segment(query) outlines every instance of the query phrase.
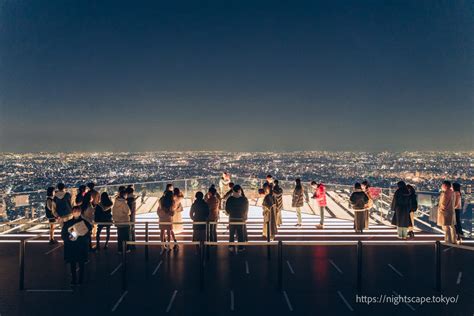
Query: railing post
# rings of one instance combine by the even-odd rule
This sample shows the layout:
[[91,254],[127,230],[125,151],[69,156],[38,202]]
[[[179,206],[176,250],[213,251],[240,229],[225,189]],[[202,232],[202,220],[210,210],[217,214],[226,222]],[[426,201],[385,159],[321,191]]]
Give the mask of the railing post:
[[278,243],[278,290],[282,291],[283,285],[283,244],[281,240]]
[[[211,230],[210,229],[210,224],[208,220],[206,223],[206,241],[210,241]],[[207,245],[205,246],[206,256],[206,260],[208,261],[210,257],[210,254],[209,245]]]
[[199,248],[200,246],[200,289],[202,290],[204,287],[204,241],[201,240],[200,243]]
[[438,292],[441,291],[442,284],[441,283],[441,244],[439,240],[437,240],[435,246],[435,281],[436,289]]
[[357,291],[360,292],[362,288],[362,242],[359,240],[357,244]]
[[25,240],[21,240],[20,244],[19,253],[19,288],[21,291],[24,290],[24,284],[25,264],[25,254],[26,244]]
[[[267,242],[270,243],[270,220],[266,223],[267,227]],[[267,257],[270,261],[271,255],[271,248],[270,250],[271,246],[269,244],[267,247]]]
[[122,244],[122,285],[122,289],[123,291],[127,290],[128,285],[127,282],[126,260],[126,256],[127,250],[126,251],[127,245],[127,241],[123,241]]
[[149,259],[149,248],[148,244],[149,240],[149,224],[148,220],[145,224],[145,243],[146,241],[145,248],[145,260],[148,261]]

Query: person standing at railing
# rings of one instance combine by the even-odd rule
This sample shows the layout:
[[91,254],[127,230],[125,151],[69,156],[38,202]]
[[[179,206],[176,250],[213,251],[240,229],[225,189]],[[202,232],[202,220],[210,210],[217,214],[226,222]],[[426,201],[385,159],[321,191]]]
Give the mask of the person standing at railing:
[[371,187],[367,179],[361,182],[361,184],[362,190],[365,192],[369,200],[365,206],[366,212],[365,212],[367,224],[367,230],[369,226],[369,223],[370,215],[373,210],[374,202],[373,197],[371,191]]
[[[126,189],[127,197],[127,204],[130,209],[130,223],[131,221],[130,230],[130,238],[131,242],[136,240],[135,231],[135,225],[136,213],[137,205],[136,201],[138,197],[139,196],[135,196],[135,191],[132,185],[128,185]],[[135,245],[131,245],[130,249],[136,249]]]
[[[206,203],[208,204],[210,213],[209,216],[208,220],[211,222],[217,222],[219,219],[220,203],[221,203],[219,195],[215,187],[211,186],[208,191],[208,193],[205,198]],[[210,224],[209,227],[210,231],[209,232],[209,241],[213,242],[217,242],[217,224]]]
[[449,243],[456,243],[455,231],[455,227],[454,226],[456,222],[455,219],[455,197],[454,192],[450,181],[443,181],[440,195],[438,207],[437,224],[442,227],[445,234],[445,241]]
[[397,226],[398,238],[403,240],[407,239],[408,233],[408,228],[411,223],[410,215],[411,203],[411,195],[407,186],[404,181],[399,181],[397,184],[398,189],[395,192],[392,201],[391,206],[391,210],[394,214],[392,220],[392,224]]
[[224,211],[226,209],[225,204],[228,198],[232,195],[233,191],[233,188],[235,184],[233,182],[229,182],[228,185],[228,189],[226,193],[222,196],[221,194],[222,199],[221,202],[221,207]]
[[297,218],[297,222],[296,227],[301,227],[302,224],[301,209],[304,205],[305,198],[305,194],[304,189],[301,183],[301,181],[299,178],[295,180],[295,185],[296,183],[292,196],[292,207],[296,209]]
[[88,189],[89,190],[85,193],[81,207],[83,211],[88,207],[92,199],[92,194],[96,194],[97,190],[95,190],[95,184],[94,182],[90,182],[86,185]]
[[464,235],[462,227],[461,217],[462,211],[462,202],[461,185],[458,183],[453,183],[454,198],[455,218],[456,222],[455,226],[457,237],[457,243],[460,244]]
[[277,227],[280,227],[282,223],[282,219],[283,201],[283,190],[279,185],[279,181],[274,179],[273,196],[275,199],[276,220]]
[[[113,204],[107,192],[103,192],[101,195],[100,202],[95,209],[95,222],[102,223],[112,223],[112,216],[111,211]],[[103,248],[106,249],[108,248],[108,243],[110,239],[110,233],[111,225],[103,224],[98,224],[96,236],[96,250],[100,250],[100,236],[104,227],[106,230],[106,239],[105,244]]]
[[57,183],[57,190],[54,195],[53,200],[53,213],[58,217],[60,222],[67,221],[71,216],[72,210],[71,197],[71,193],[67,192],[64,183]]
[[95,212],[97,206],[100,202],[100,196],[99,192],[94,190],[91,194],[90,196],[90,200],[87,207],[82,213],[82,217],[91,224],[92,228],[89,232],[88,234],[89,242],[89,248],[91,251],[94,250],[92,246],[92,238],[95,237],[94,230],[96,234],[96,225],[94,224]]
[[114,221],[117,228],[117,238],[118,246],[117,244],[118,253],[120,254],[124,251],[130,252],[129,247],[127,249],[123,249],[123,241],[130,241],[130,228],[129,224],[130,218],[130,209],[127,203],[127,195],[126,188],[122,185],[119,189],[118,195],[115,200],[112,209],[112,216]]
[[273,197],[272,185],[268,184],[269,183],[264,183],[263,188],[264,194],[265,194],[262,205],[263,213],[263,219],[264,219],[263,223],[262,236],[266,238],[270,235],[270,240],[273,241],[277,233],[276,216],[276,202],[274,196]]
[[86,192],[87,188],[86,185],[80,185],[78,188],[75,198],[75,202],[74,200],[76,206],[81,206],[83,202],[84,198],[85,194],[86,196]]
[[[172,224],[174,212],[174,196],[173,191],[165,191],[164,195],[160,198],[157,213],[159,218],[160,238],[161,242],[171,242],[171,236]],[[167,245],[163,245],[161,249],[168,250],[172,248]]]
[[[243,191],[240,185],[234,185],[232,195],[227,199],[226,206],[226,211],[229,216],[229,242],[235,242],[235,235],[237,234],[238,242],[243,242],[247,240],[245,235],[246,233],[245,224],[240,224],[241,223],[245,223],[247,219],[249,207],[248,199],[244,196]],[[238,251],[244,251],[246,248],[239,244]],[[233,246],[229,246],[229,251],[234,251],[235,247]],[[232,222],[238,222],[239,224],[232,224]]]
[[[88,259],[89,241],[87,237],[92,228],[91,224],[84,219],[81,215],[81,206],[75,206],[72,210],[72,218],[66,221],[62,227],[61,236],[64,243],[64,260],[70,264],[71,278],[71,285],[74,286],[78,284],[81,285],[84,278],[84,271],[85,263]],[[77,280],[77,269],[79,273],[79,280]]]
[[411,239],[415,237],[414,231],[415,223],[415,214],[417,210],[418,206],[417,195],[415,189],[412,185],[407,185],[407,188],[410,194],[410,224],[408,228],[408,235]]
[[175,187],[173,190],[173,199],[174,197],[173,212],[174,214],[172,219],[173,223],[172,228],[170,232],[171,236],[172,237],[175,244],[174,247],[175,251],[179,249],[175,233],[181,233],[183,230],[182,217],[182,213],[184,209],[182,205],[182,202],[184,198],[184,194],[182,192],[179,188]]
[[357,233],[363,233],[363,230],[368,228],[368,225],[366,213],[367,211],[365,207],[369,200],[368,196],[362,189],[361,184],[357,182],[354,185],[354,191],[351,195],[349,200],[350,206],[354,211],[354,228]]
[[[204,195],[201,191],[197,191],[195,195],[195,200],[192,205],[190,209],[190,218],[195,222],[205,222],[208,220],[210,212],[209,206],[204,200]],[[202,241],[206,241],[206,224],[193,224],[193,241],[198,242]]]
[[49,187],[48,186],[46,195],[47,195],[45,206],[45,213],[49,223],[49,244],[51,245],[57,243],[55,239],[54,234],[56,218],[57,217],[53,212],[54,196],[54,192],[55,188],[53,187]]

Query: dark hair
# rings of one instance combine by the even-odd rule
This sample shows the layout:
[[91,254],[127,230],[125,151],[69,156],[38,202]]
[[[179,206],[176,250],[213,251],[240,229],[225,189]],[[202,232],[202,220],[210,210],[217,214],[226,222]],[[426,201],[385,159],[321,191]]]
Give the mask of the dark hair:
[[301,180],[298,178],[295,180],[296,184],[295,189],[298,190],[302,190]]
[[122,185],[118,187],[118,192],[123,191],[127,190],[126,189],[126,187]]
[[216,195],[217,191],[215,187],[216,186],[211,186],[208,191],[210,193],[212,194],[210,195],[214,195],[212,196]]
[[118,193],[119,197],[124,198],[125,194],[127,194],[126,188],[124,186],[120,186],[122,187],[119,187],[119,189]]
[[195,198],[198,200],[200,200],[204,198],[204,196],[203,192],[199,191],[197,193],[196,191]]
[[354,185],[354,188],[357,189],[361,189],[361,184],[358,182],[357,181]]
[[453,187],[452,186],[451,182],[447,180],[446,180],[441,183],[445,185],[449,188]]
[[127,194],[133,194],[134,192],[134,188],[130,186],[128,186],[125,190]]
[[229,182],[228,186],[231,188],[232,188],[236,185],[232,182]]
[[457,192],[461,192],[461,185],[458,183],[456,182],[452,184],[453,190]]
[[80,205],[77,205],[72,207],[72,211],[70,212],[74,213],[76,211],[82,212],[82,209]]
[[406,188],[406,183],[404,181],[401,181],[397,182],[397,187],[401,189],[402,188]]
[[411,185],[406,185],[406,187],[408,190],[410,194],[415,194],[416,192],[415,193],[415,188]]
[[89,182],[88,184],[87,182],[87,187],[91,190],[93,190],[95,187],[95,183],[93,182]]
[[61,182],[57,184],[57,189],[60,190],[64,190],[65,188],[65,184]]
[[107,206],[111,206],[113,203],[110,198],[107,192],[106,193],[105,191],[101,193],[101,204],[107,207]]
[[173,196],[173,192],[169,191],[164,192],[166,193],[160,198],[160,207],[165,210],[170,212],[174,202]]
[[362,181],[361,185],[363,185],[367,188],[371,187],[370,186],[369,182],[367,180],[363,180],[365,181]]
[[166,191],[170,191],[170,188],[174,186],[173,185],[172,183],[168,183],[166,186],[165,192]]
[[317,185],[317,182],[315,181],[311,181],[311,185]]
[[274,180],[274,182],[275,186],[279,184],[279,181],[278,180]]
[[52,196],[54,194],[55,188],[51,186],[47,188],[47,196]]
[[234,185],[232,188],[232,189],[234,192],[238,192],[240,189],[242,192],[242,189],[240,185]]
[[179,188],[175,187],[173,190],[173,195],[176,196],[180,196],[181,194],[181,192]]
[[86,191],[87,186],[85,185],[80,185],[78,188],[78,192],[83,193]]
[[265,190],[263,188],[259,188],[261,189],[258,189],[258,194],[261,195],[265,194]]
[[272,175],[269,174],[265,177],[268,178],[273,178]]

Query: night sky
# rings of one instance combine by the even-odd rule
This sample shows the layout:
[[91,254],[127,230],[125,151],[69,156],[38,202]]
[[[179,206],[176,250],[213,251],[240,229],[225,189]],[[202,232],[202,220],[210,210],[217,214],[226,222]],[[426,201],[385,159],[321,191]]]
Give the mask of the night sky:
[[222,1],[129,1],[1,0],[0,5],[0,151],[92,151],[215,150],[247,151],[338,150],[396,151],[409,150],[473,150],[473,95],[474,43],[473,2],[458,0],[434,1],[409,0],[337,1]]

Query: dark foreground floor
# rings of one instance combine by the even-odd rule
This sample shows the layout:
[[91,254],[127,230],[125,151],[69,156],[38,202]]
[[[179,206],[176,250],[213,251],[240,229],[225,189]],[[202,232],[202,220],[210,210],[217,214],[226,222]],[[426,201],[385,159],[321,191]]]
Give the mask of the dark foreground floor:
[[18,244],[0,243],[0,315],[101,315],[105,314],[128,315],[369,315],[474,315],[474,252],[444,247],[442,252],[443,278],[443,289],[441,293],[435,292],[435,274],[434,247],[429,245],[382,246],[378,245],[364,245],[362,295],[378,296],[387,295],[431,296],[435,295],[458,296],[457,303],[449,304],[365,304],[356,302],[356,252],[354,246],[298,246],[286,247],[283,260],[283,290],[277,290],[277,258],[275,247],[268,261],[266,247],[258,246],[248,247],[246,253],[232,256],[224,245],[212,250],[204,271],[204,288],[200,289],[200,262],[194,245],[183,246],[176,252],[161,254],[156,246],[150,249],[149,262],[145,261],[143,247],[128,255],[127,268],[128,291],[122,291],[122,274],[121,257],[116,255],[114,246],[110,249],[91,255],[87,268],[86,284],[71,291],[68,270],[62,260],[62,246],[50,246],[44,243],[28,243],[26,255],[25,291],[18,291]]

